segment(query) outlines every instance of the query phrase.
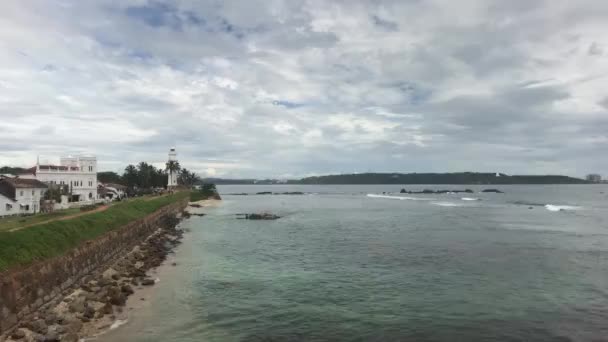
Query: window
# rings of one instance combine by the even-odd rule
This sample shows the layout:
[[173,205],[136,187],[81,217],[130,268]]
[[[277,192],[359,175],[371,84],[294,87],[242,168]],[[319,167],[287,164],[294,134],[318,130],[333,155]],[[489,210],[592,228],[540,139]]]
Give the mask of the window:
[[93,197],[92,193],[89,193],[89,199],[92,199]]
[[35,190],[32,190],[32,196],[36,195],[35,194]]
[[21,197],[22,195],[23,197],[24,193],[21,189],[20,194]]
[[10,211],[12,209],[12,205],[8,203],[7,203],[5,207],[6,207],[6,211]]

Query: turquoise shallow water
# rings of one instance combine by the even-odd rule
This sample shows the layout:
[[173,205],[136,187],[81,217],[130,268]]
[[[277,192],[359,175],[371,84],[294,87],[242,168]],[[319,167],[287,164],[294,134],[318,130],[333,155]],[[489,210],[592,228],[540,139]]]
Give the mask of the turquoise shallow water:
[[[399,191],[399,186],[365,186],[224,186],[219,188],[224,198],[222,206],[203,210],[209,215],[185,220],[181,226],[189,231],[175,255],[178,264],[159,283],[149,308],[131,316],[128,323],[100,338],[109,341],[482,341],[608,341],[608,186],[501,186],[505,194],[406,195],[411,199],[373,198],[366,194]],[[277,221],[235,220],[234,213],[268,211],[285,216]],[[303,191],[311,194],[300,196],[232,196],[227,193],[267,191]],[[447,186],[407,186],[412,190],[426,188],[443,189]],[[463,197],[479,198],[481,201],[465,201]],[[547,203],[567,210],[557,211]]]

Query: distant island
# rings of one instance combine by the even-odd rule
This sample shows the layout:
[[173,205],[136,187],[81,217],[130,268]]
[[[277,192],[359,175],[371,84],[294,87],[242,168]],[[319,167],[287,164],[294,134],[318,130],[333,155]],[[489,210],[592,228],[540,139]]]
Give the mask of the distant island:
[[487,184],[588,184],[589,182],[583,179],[560,175],[509,175],[501,173],[489,173],[462,172],[458,173],[367,173],[349,174],[331,175],[308,177],[297,180],[279,180],[267,179],[263,180],[247,179],[232,179],[210,178],[204,179],[201,181],[205,183],[209,182],[217,184],[336,184],[472,184],[470,185],[478,184],[482,185]]

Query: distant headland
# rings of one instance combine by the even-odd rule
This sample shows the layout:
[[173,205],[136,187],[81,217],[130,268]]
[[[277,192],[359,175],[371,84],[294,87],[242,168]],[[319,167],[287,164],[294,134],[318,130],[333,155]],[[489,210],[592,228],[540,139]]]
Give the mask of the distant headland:
[[209,182],[217,184],[472,184],[563,184],[588,184],[589,182],[583,179],[560,175],[509,175],[501,173],[492,173],[461,172],[457,173],[364,173],[331,175],[308,177],[296,180],[282,180],[266,179],[262,180],[250,179],[231,179],[211,178],[203,179],[203,182]]

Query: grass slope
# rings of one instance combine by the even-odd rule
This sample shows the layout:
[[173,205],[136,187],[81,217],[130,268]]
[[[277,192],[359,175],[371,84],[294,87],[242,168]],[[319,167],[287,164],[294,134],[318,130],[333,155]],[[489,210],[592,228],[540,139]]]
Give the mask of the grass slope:
[[180,192],[175,194],[151,199],[139,199],[118,203],[104,211],[65,220],[45,223],[10,232],[6,231],[0,233],[0,272],[16,266],[29,264],[34,261],[60,255],[77,246],[84,241],[92,239],[135,220],[142,218],[164,206],[174,203],[189,196],[189,192]]
[[0,232],[6,231],[25,226],[33,225],[38,223],[47,221],[78,213],[80,212],[80,209],[76,208],[72,209],[61,210],[50,213],[33,215],[31,216],[11,216],[4,218],[0,219]]

